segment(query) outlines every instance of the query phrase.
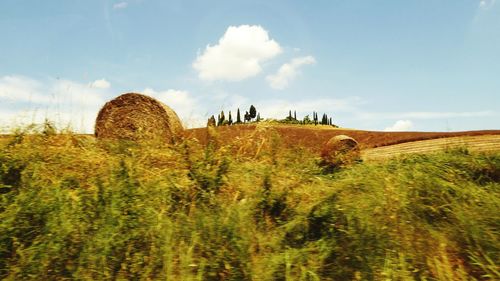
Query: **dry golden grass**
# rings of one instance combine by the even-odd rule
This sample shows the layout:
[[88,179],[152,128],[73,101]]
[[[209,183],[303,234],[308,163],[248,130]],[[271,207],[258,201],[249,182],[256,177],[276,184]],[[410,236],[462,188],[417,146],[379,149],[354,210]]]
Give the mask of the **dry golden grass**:
[[387,146],[364,150],[361,157],[365,160],[381,160],[405,154],[422,154],[433,153],[448,149],[461,148],[466,148],[471,151],[478,152],[500,151],[500,135],[485,135],[481,136],[472,136],[454,137],[420,141],[410,142]]
[[[93,137],[50,132],[11,135],[2,142],[0,153],[0,279],[11,280],[109,280],[422,280],[499,279],[497,267],[499,242],[497,234],[500,160],[498,155],[469,154],[464,151],[449,151],[435,155],[417,156],[380,162],[357,163],[329,173],[318,166],[319,154],[305,147],[286,146],[288,135],[280,134],[279,127],[263,125],[255,126],[250,133],[244,125],[210,130],[204,142],[189,138],[173,145],[111,140],[97,140]],[[227,140],[224,130],[244,132],[237,139]]]
[[359,159],[359,153],[360,151],[358,142],[352,138],[348,136],[344,135],[340,135],[333,137],[324,144],[321,151],[321,157],[323,161],[323,164],[331,166],[338,166],[352,163],[358,159]]

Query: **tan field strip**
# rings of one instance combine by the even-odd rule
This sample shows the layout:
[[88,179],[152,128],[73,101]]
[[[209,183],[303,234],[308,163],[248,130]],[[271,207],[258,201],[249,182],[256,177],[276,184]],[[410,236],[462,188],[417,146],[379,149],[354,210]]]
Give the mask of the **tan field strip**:
[[410,142],[398,144],[363,150],[362,155],[363,160],[373,160],[386,159],[400,155],[416,153],[424,154],[425,153],[430,153],[440,151],[447,149],[460,148],[466,148],[471,151],[477,152],[500,151],[500,135],[485,135],[481,136],[468,136],[444,138],[420,141]]

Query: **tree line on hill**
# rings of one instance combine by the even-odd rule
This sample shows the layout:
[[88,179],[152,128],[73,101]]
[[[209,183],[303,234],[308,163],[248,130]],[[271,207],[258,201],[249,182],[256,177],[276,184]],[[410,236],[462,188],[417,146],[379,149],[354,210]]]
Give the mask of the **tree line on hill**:
[[322,116],[321,120],[319,119],[318,114],[317,112],[313,111],[312,118],[308,115],[304,116],[302,120],[297,119],[296,115],[296,111],[294,111],[293,116],[291,111],[290,109],[289,114],[286,118],[282,120],[278,120],[278,122],[283,123],[297,124],[306,125],[310,124],[319,125],[329,125],[337,127],[337,126],[333,124],[332,117],[329,117],[325,112]]
[[248,111],[245,112],[243,122],[242,120],[239,107],[237,110],[236,120],[233,120],[232,116],[231,111],[229,111],[227,119],[226,118],[224,111],[217,115],[217,120],[213,114],[208,120],[207,126],[227,126],[236,124],[247,123],[254,121],[257,122],[261,120],[260,113],[257,112],[255,106],[251,105]]
[[[227,119],[223,110],[217,116],[217,118],[213,115],[208,119],[207,126],[227,126],[245,123],[258,122],[262,120],[254,105],[251,105],[248,111],[245,112],[242,120],[239,107],[237,110],[236,120],[233,120],[231,111],[229,111]],[[294,124],[309,125],[307,124],[322,125],[328,125],[336,127],[339,126],[334,125],[331,117],[329,117],[325,112],[320,119],[317,112],[313,111],[312,118],[308,115],[304,116],[302,120],[297,119],[296,111],[294,109],[293,116],[291,110],[289,110],[289,115],[285,119],[275,120],[280,123]]]

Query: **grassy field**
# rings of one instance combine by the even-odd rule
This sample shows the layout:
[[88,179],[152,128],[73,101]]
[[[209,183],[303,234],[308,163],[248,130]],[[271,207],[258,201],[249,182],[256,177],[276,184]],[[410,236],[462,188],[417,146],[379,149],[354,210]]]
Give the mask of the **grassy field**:
[[470,152],[465,148],[449,150],[429,155],[414,155],[377,162],[362,162],[328,172],[319,165],[319,156],[303,146],[284,146],[283,135],[272,130],[262,130],[249,137],[240,137],[226,143],[224,134],[214,130],[207,133],[202,141],[188,139],[174,145],[97,141],[93,137],[57,133],[42,128],[38,131],[20,131],[0,141],[0,279],[11,280],[348,280],[499,280],[500,240],[500,153],[483,154]]

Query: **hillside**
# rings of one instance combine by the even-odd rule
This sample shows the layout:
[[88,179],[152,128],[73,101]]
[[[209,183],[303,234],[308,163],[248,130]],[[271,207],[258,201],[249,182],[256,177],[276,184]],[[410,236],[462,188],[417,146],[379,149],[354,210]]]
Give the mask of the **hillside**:
[[[330,173],[318,166],[318,155],[308,148],[289,144],[293,135],[304,144],[312,138],[316,144],[333,134],[349,132],[356,133],[365,146],[376,146],[388,141],[388,133],[310,129],[284,127],[258,128],[252,134],[249,126],[221,128],[210,133],[209,144],[189,138],[174,145],[109,141],[98,141],[89,136],[34,133],[5,136],[0,146],[0,279],[15,280],[256,280],[498,280],[500,187],[500,156],[498,152],[483,154],[462,149],[445,151],[425,156],[407,156],[387,161],[363,162]],[[429,134],[401,133],[399,140],[448,134]],[[231,136],[232,142],[222,142]]]
[[[225,126],[214,128],[218,133],[220,138],[229,143],[237,139],[246,138],[251,138],[262,135],[263,130],[268,133],[275,132],[279,134],[284,145],[290,147],[303,147],[318,152],[322,145],[332,137],[338,135],[347,135],[354,138],[359,142],[362,149],[379,147],[384,146],[408,142],[423,140],[464,136],[500,135],[500,130],[488,130],[453,132],[394,132],[368,131],[349,129],[335,128],[328,126],[318,126],[310,125],[306,126],[298,125],[293,125],[271,124],[262,123],[257,125],[253,124],[247,125]],[[201,143],[205,143],[207,139],[207,128],[187,129],[186,136],[198,139]]]

